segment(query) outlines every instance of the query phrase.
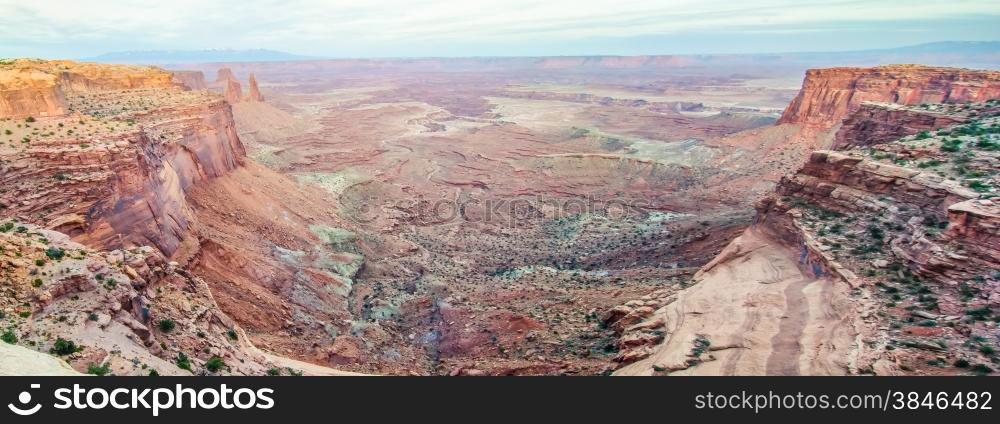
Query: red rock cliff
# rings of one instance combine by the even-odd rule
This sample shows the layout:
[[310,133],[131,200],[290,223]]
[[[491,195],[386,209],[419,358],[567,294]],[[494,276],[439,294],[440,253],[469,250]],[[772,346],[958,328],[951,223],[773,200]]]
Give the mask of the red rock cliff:
[[928,103],[952,103],[979,102],[1000,97],[1000,72],[910,65],[893,65],[871,68],[838,68],[816,69],[808,71],[799,94],[785,110],[778,123],[803,124],[816,127],[828,128],[838,123],[865,102],[895,103],[909,105]]
[[967,117],[914,107],[881,103],[863,103],[856,111],[843,121],[843,125],[837,132],[833,146],[834,150],[853,146],[866,146],[895,140],[903,137],[958,124],[966,121]]
[[148,88],[179,88],[181,84],[173,80],[171,74],[157,69],[131,66],[89,64],[66,61],[44,61],[23,59],[0,63],[0,117],[34,117],[57,116],[68,112],[66,95],[76,93],[110,90],[122,90]]
[[[186,91],[174,82],[170,72],[155,70],[165,87],[145,89],[100,90],[99,87],[133,87],[136,80],[118,85],[107,83],[121,78],[85,84],[91,91],[66,90],[64,83],[56,83],[54,90],[72,93],[64,95],[65,109],[75,111],[72,115],[42,118],[26,124],[39,134],[23,133],[28,142],[0,147],[3,160],[0,164],[0,215],[23,217],[33,223],[61,231],[88,245],[101,248],[111,248],[153,245],[166,255],[172,254],[186,237],[191,214],[185,195],[198,182],[221,176],[241,165],[245,156],[245,150],[237,134],[230,106],[220,96],[203,91]],[[142,104],[136,108],[121,108],[120,104]],[[0,91],[0,97],[11,97],[4,91]]]

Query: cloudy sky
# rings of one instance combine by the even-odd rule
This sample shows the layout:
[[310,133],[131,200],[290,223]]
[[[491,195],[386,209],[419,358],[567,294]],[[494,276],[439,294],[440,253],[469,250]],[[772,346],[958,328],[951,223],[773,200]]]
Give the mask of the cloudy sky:
[[605,54],[671,54],[850,50],[891,47],[945,40],[1000,41],[1000,1],[991,0],[551,0],[117,0],[0,0],[0,57],[77,58],[124,50],[264,48],[305,55],[336,57],[485,56]]

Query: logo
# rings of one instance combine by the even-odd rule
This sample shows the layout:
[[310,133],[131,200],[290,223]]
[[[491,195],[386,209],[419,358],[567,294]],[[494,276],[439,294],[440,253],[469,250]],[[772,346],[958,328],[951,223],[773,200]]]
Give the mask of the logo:
[[[36,404],[32,407],[23,409],[12,403],[8,404],[8,408],[17,415],[26,416],[32,415],[40,410],[42,406],[41,404]],[[28,391],[24,391],[19,394],[18,399],[21,405],[27,406],[32,399],[32,395]],[[40,384],[31,384],[29,388],[34,389],[40,388]]]

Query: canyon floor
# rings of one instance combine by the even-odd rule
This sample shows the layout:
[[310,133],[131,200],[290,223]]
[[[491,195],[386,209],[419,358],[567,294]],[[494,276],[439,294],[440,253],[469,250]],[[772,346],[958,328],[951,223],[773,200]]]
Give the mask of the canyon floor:
[[[596,76],[561,81],[533,75],[452,73],[354,75],[304,72],[279,74],[258,73],[267,102],[234,104],[237,127],[252,159],[303,184],[320,187],[328,193],[329,206],[359,239],[365,266],[354,276],[349,306],[357,317],[402,334],[415,348],[402,354],[392,350],[339,359],[343,363],[368,362],[370,371],[417,370],[426,373],[551,374],[599,374],[610,372],[617,349],[611,332],[596,318],[601,312],[666,286],[680,286],[749,223],[753,201],[737,192],[702,187],[704,179],[740,181],[740,149],[717,141],[733,133],[771,125],[797,90],[797,78],[676,78],[604,83]],[[733,168],[716,166],[722,158],[733,158]],[[756,182],[760,190],[768,190],[767,182]]]

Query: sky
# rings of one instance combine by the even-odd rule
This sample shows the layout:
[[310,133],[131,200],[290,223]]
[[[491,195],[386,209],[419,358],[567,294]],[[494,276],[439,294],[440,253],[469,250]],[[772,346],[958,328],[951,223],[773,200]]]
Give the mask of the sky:
[[508,56],[760,53],[852,50],[895,47],[937,41],[1000,41],[1000,0],[985,0],[603,0],[213,0],[0,0],[0,57],[79,58],[120,51],[149,50],[270,49],[303,55],[326,57]]

